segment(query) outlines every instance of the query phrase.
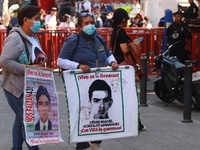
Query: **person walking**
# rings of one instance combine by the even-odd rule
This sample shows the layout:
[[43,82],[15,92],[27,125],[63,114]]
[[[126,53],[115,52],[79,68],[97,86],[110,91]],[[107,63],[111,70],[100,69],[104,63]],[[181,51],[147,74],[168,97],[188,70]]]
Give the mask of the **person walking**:
[[[115,70],[118,69],[118,65],[114,57],[110,52],[106,44],[106,42],[104,38],[99,35],[96,31],[95,23],[95,19],[93,14],[89,12],[81,12],[78,19],[78,24],[80,28],[80,32],[78,34],[74,34],[68,37],[65,41],[61,49],[57,62],[58,66],[62,68],[63,69],[81,69],[84,73],[90,72],[91,68],[100,67],[104,67],[105,64],[110,65],[114,71]],[[88,143],[90,142],[77,143],[76,148],[76,149],[80,150],[84,150],[90,147],[93,150],[101,150],[102,148],[100,147],[101,141],[91,141],[93,142]]]
[[[40,49],[42,58],[46,58],[46,56],[40,46],[38,38],[33,34],[40,29],[40,9],[36,6],[30,5],[25,6],[19,9],[17,19],[18,17],[19,27],[13,27],[8,36],[4,42],[3,49],[0,58],[0,64],[2,68],[2,79],[0,84],[4,91],[5,96],[10,106],[15,114],[15,118],[13,126],[12,135],[12,150],[22,150],[22,146],[25,139],[25,130],[23,122],[23,108],[24,82],[24,78],[25,70],[24,65],[29,65],[33,64],[37,65],[41,65],[44,63],[45,59],[42,61],[35,55],[34,51]],[[39,146],[31,146],[26,143],[29,150],[39,150]]]
[[[125,29],[123,28],[127,26],[127,23],[129,19],[128,13],[123,9],[121,8],[119,8],[115,10],[114,13],[112,20],[113,22],[112,27],[113,29],[111,37],[111,45],[113,50],[113,54],[116,59],[119,65],[121,63],[125,60],[125,55],[129,53],[130,49],[129,51],[128,43],[131,41],[132,41],[126,33]],[[139,127],[138,127],[140,131],[142,131],[146,130],[146,126],[141,123],[140,116],[139,119]]]

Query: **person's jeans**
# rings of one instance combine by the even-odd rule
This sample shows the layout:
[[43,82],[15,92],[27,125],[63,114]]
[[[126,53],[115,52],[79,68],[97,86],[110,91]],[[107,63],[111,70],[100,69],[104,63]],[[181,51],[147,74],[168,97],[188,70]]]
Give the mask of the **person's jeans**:
[[[11,93],[4,89],[4,93],[7,100],[10,106],[14,112],[15,114],[15,118],[13,126],[12,134],[13,142],[12,140],[13,145],[12,150],[22,150],[22,146],[23,142],[25,139],[25,129],[23,123],[23,94],[18,98],[16,97]],[[30,146],[26,143],[29,150],[39,150],[39,147],[37,146]]]

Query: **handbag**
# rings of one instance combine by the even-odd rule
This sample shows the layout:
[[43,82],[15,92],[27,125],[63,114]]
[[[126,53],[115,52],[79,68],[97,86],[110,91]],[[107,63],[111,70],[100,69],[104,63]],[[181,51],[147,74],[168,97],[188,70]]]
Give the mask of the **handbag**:
[[[139,42],[138,43],[136,38],[133,42],[129,42],[128,45],[130,51],[130,55],[129,52],[125,57],[125,62],[126,60],[129,64],[130,65],[134,66],[136,70],[136,73],[140,74],[139,75],[143,74],[143,71],[140,58],[141,56],[141,46]],[[130,56],[131,58],[132,61],[130,61]]]

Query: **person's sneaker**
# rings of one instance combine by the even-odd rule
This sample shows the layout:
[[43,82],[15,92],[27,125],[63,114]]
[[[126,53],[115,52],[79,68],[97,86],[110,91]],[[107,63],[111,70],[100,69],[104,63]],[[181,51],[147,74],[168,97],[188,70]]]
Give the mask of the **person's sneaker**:
[[146,131],[146,126],[141,124],[139,127],[139,131]]
[[90,149],[93,150],[103,150],[101,146],[99,145],[101,144],[91,143],[90,144]]

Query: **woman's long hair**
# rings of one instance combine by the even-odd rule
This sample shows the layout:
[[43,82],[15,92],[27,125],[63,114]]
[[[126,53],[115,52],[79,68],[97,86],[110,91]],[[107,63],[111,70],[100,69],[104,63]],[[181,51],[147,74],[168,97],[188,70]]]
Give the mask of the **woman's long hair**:
[[122,22],[129,19],[128,13],[126,12],[127,11],[121,8],[119,8],[115,10],[112,18],[112,28],[116,27],[117,26]]

